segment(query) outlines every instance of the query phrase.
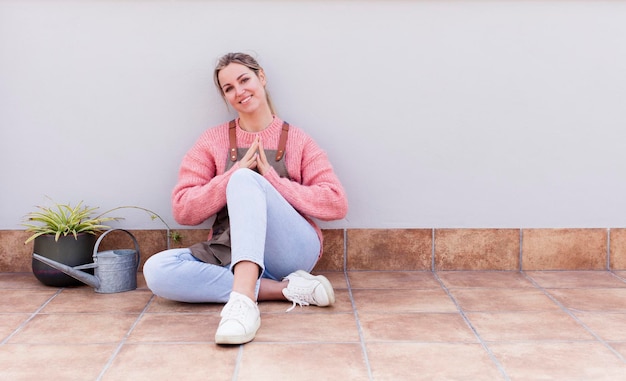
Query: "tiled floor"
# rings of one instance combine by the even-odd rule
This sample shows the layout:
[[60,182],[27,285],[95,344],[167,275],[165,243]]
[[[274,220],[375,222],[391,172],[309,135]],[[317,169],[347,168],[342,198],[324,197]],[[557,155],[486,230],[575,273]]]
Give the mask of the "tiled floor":
[[587,271],[575,272],[394,272],[342,272],[326,273],[336,289],[337,303],[331,308],[304,307],[285,314],[288,303],[261,303],[262,325],[254,342],[241,346],[225,347],[214,345],[213,340],[221,305],[194,305],[171,302],[152,295],[140,276],[140,286],[136,291],[114,294],[97,294],[89,287],[58,289],[40,285],[31,274],[0,273],[0,380],[256,380],[626,380],[626,272]]

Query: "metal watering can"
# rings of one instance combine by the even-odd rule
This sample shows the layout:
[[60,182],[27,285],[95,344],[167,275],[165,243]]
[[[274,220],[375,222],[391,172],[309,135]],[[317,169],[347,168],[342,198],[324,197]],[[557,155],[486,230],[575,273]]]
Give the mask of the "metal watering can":
[[[140,260],[139,246],[137,241],[131,233],[123,229],[110,229],[102,234],[98,239],[94,247],[93,254],[94,263],[71,267],[34,253],[32,254],[34,258],[48,265],[93,287],[97,293],[115,293],[133,290],[137,288],[137,273]],[[128,234],[134,242],[135,250],[129,249],[122,249],[98,252],[99,245],[103,238],[109,233],[116,230],[120,230]],[[94,268],[94,276],[88,273],[80,270],[88,269]]]

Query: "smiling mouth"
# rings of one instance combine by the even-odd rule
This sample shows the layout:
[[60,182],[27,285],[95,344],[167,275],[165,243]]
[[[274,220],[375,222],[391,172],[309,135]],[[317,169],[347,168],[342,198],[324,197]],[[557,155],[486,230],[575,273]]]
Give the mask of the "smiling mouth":
[[249,102],[251,100],[252,96],[249,96],[239,102],[241,104],[245,104]]

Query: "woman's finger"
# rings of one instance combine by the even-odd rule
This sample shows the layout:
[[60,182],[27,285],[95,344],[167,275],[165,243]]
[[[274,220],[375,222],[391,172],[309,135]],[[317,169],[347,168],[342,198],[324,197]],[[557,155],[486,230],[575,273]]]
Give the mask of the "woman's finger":
[[247,168],[254,169],[257,165],[257,156],[259,144],[257,137],[254,141],[250,148],[246,152],[240,161],[239,166],[243,168]]
[[268,170],[270,165],[265,154],[265,152],[263,146],[262,140],[259,139],[258,157],[257,162],[257,167],[259,170],[260,175],[264,175],[267,170]]

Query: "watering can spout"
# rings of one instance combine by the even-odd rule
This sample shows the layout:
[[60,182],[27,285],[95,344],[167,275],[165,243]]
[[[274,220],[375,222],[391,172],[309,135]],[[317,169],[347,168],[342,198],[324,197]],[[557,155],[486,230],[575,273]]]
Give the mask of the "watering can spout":
[[38,260],[84,283],[97,289],[100,287],[100,280],[96,276],[92,275],[80,270],[80,269],[91,268],[95,267],[94,264],[77,266],[73,267],[58,262],[42,256],[35,253],[32,253],[33,257]]

